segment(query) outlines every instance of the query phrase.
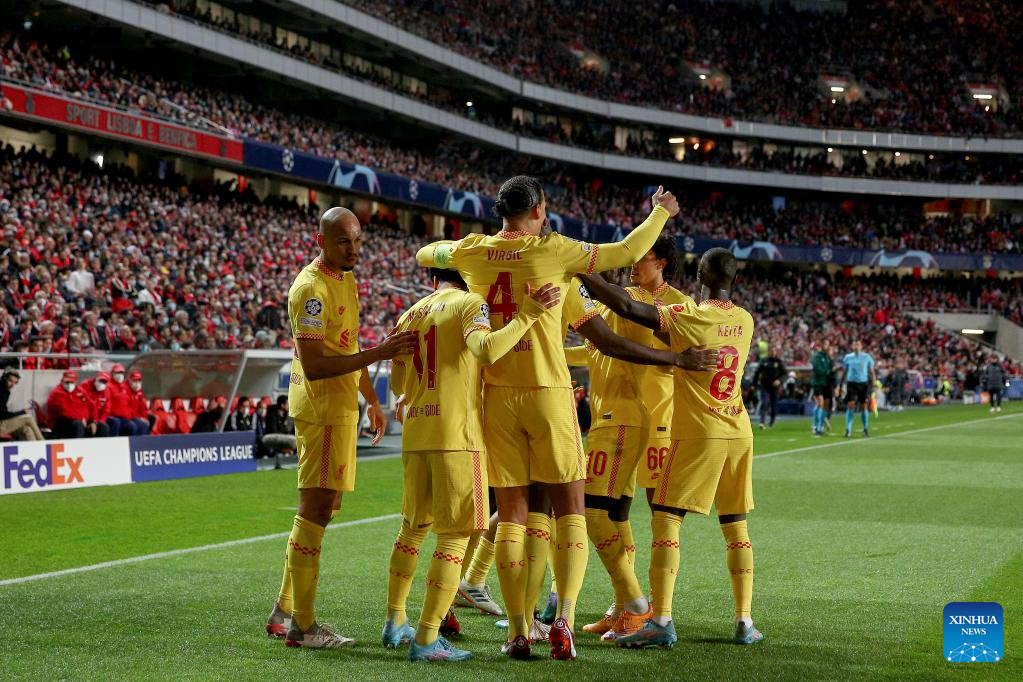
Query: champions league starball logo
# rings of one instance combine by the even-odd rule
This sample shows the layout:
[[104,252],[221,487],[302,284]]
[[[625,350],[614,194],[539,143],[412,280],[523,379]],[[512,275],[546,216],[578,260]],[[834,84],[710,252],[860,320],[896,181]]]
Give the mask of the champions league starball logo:
[[409,182],[408,189],[409,195],[412,200],[418,200],[419,188],[418,184],[416,180],[410,180]]
[[293,152],[289,149],[285,149],[282,154],[281,164],[283,168],[286,172],[291,173],[294,167],[294,156]]
[[683,246],[684,250],[690,253],[695,251],[695,239],[691,236],[685,236],[683,240]]
[[821,259],[825,262],[831,262],[833,255],[832,249],[826,246],[821,249],[820,253]]

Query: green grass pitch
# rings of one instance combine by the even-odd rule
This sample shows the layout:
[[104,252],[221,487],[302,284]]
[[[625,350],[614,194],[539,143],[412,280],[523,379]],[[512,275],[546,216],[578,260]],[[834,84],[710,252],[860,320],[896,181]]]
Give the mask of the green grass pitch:
[[[569,674],[578,679],[1023,679],[1023,406],[1014,403],[997,416],[978,406],[917,409],[873,420],[871,439],[810,438],[808,420],[782,422],[773,431],[755,433],[758,455],[753,472],[757,510],[749,518],[756,563],[754,616],[767,641],[752,648],[730,644],[732,608],[721,537],[715,519],[690,515],[682,529],[682,563],[674,601],[679,643],[673,650],[621,651],[580,634],[577,662],[552,662],[538,645],[531,663],[504,660],[497,651],[502,637],[490,618],[462,609],[463,646],[475,652],[475,661],[436,668],[407,662],[404,651],[384,651],[379,642],[385,602],[386,563],[397,527],[401,492],[400,459],[360,461],[358,491],[346,499],[341,521],[387,517],[328,531],[322,557],[318,615],[358,640],[356,648],[327,652],[290,650],[263,635],[263,624],[279,584],[285,540],[270,538],[13,584],[11,579],[110,561],[289,531],[295,500],[295,472],[283,471],[0,497],[4,558],[0,570],[0,679],[424,679],[552,679]],[[941,616],[947,601],[995,600],[1004,606],[1005,658],[996,664],[949,664],[941,657]],[[579,624],[598,618],[612,592],[593,552],[580,601]],[[641,583],[646,585],[650,512],[637,500],[633,513]],[[427,561],[422,560],[410,601],[410,615],[417,618]]]

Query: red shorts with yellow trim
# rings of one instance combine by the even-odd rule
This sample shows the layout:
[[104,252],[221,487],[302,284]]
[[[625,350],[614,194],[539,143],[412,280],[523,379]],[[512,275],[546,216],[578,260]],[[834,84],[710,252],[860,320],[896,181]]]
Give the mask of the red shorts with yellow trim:
[[592,429],[589,433],[587,439],[588,460],[587,465],[585,493],[589,495],[609,497],[615,499],[625,496],[632,497],[635,491],[636,471],[643,445],[648,431],[644,428],[629,426],[611,426]]
[[355,490],[356,461],[357,424],[320,425],[295,419],[296,442],[298,453],[298,489],[311,488],[323,488],[346,492]]
[[484,438],[487,450],[490,485],[494,487],[515,487],[528,485],[533,482],[552,483],[566,483],[585,479],[585,459],[577,418],[575,399],[571,388],[515,387],[484,385]]
[[641,488],[656,488],[669,454],[671,445],[671,439],[666,429],[664,432],[649,432],[639,460],[637,482]]
[[753,438],[707,439],[673,440],[669,454],[654,494],[653,504],[682,509],[707,515],[714,504],[718,515],[743,514],[753,510],[752,479]]
[[436,534],[468,532],[486,529],[490,517],[487,470],[483,453],[476,451],[417,451],[403,453],[404,485],[402,512],[405,522],[415,529],[432,524]]

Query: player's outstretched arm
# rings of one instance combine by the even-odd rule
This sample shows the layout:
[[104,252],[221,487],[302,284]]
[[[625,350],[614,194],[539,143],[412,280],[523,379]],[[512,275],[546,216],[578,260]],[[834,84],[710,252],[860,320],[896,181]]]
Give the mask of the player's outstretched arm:
[[702,347],[692,347],[681,353],[676,354],[668,351],[653,349],[615,334],[601,317],[595,316],[576,329],[603,354],[613,358],[640,365],[669,365],[693,371],[712,371],[717,369],[719,350]]
[[660,329],[660,321],[658,312],[656,307],[649,304],[633,300],[623,288],[609,283],[599,275],[578,275],[580,279],[586,287],[591,297],[606,305],[611,311],[625,318],[656,331]]
[[483,363],[488,365],[494,363],[513,348],[532,325],[549,309],[557,306],[560,302],[560,288],[548,283],[535,291],[527,284],[527,296],[524,300],[522,308],[510,322],[497,332],[475,327],[466,337],[466,343],[470,351]]
[[413,352],[417,341],[414,333],[406,331],[390,335],[379,345],[351,355],[325,356],[323,340],[296,338],[296,346],[303,371],[307,380],[313,381],[340,376],[361,370],[376,362]]
[[668,219],[678,214],[680,210],[676,196],[660,187],[651,198],[652,210],[647,219],[633,230],[620,242],[595,244],[596,256],[587,272],[602,272],[607,270],[630,266],[639,261],[654,245]]
[[445,269],[450,268],[451,254],[455,242],[450,240],[442,240],[428,244],[421,248],[416,255],[417,262],[422,266],[427,267],[435,267]]

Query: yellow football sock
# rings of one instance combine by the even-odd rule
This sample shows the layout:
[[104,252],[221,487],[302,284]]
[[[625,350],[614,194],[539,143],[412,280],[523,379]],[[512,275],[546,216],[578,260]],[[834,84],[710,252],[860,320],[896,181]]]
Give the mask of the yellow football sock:
[[626,555],[630,564],[635,566],[636,547],[631,522],[632,521],[627,520],[614,523],[620,535],[625,548]]
[[720,525],[726,542],[726,562],[729,572],[735,607],[736,618],[751,617],[751,610],[754,574],[753,552],[747,528],[746,520]]
[[555,522],[551,528],[551,539],[550,548],[548,552],[547,559],[548,567],[551,574],[551,583],[550,592],[557,594],[557,576],[554,569],[554,559],[556,551],[557,528]]
[[525,616],[525,599],[527,572],[527,564],[524,545],[526,526],[508,522],[498,522],[495,540],[497,570],[509,624],[508,639],[511,640],[518,636],[528,636],[528,629]]
[[475,551],[469,568],[465,575],[466,581],[472,585],[481,585],[485,584],[487,577],[495,558],[495,544],[486,538],[481,536]]
[[283,611],[290,614],[293,609],[293,605],[291,581],[291,577],[287,557],[287,550],[284,561],[284,571],[280,590],[277,602],[279,608]]
[[672,615],[672,605],[675,582],[680,560],[680,529],[683,517],[661,511],[654,511],[652,521],[652,537],[649,576],[654,619],[670,620]]
[[614,591],[616,608],[623,608],[627,603],[643,596],[632,565],[629,561],[617,525],[609,519],[607,510],[587,508],[586,513],[586,521],[587,533],[594,546],[601,561],[608,573]]
[[460,580],[460,571],[469,539],[468,535],[456,534],[445,534],[437,536],[437,545],[426,578],[427,588],[418,628],[415,637],[418,645],[429,645],[437,639],[439,628],[451,604]]
[[482,537],[482,532],[476,531],[471,534],[468,539],[468,543],[466,547],[462,564],[460,579],[465,577],[472,562],[478,544]]
[[529,513],[527,517],[527,524],[525,540],[525,550],[527,565],[526,598],[525,604],[527,620],[531,623],[534,609],[536,609],[540,593],[545,581],[547,566],[547,560],[550,554],[550,533],[552,525],[551,519],[548,515],[541,513]]
[[427,529],[412,529],[404,520],[392,549],[389,566],[387,593],[387,619],[399,626],[407,621],[406,603],[416,569],[420,552],[420,547],[427,533]]
[[557,533],[557,549],[555,559],[555,568],[558,578],[558,617],[565,618],[570,628],[574,628],[576,602],[585,576],[588,558],[588,545],[585,516],[580,514],[571,514],[558,518],[556,523]]
[[324,528],[308,520],[296,515],[294,519],[293,529],[288,540],[287,551],[288,572],[291,578],[291,590],[293,603],[292,614],[295,623],[305,632],[315,621],[315,601],[319,567],[319,560]]

